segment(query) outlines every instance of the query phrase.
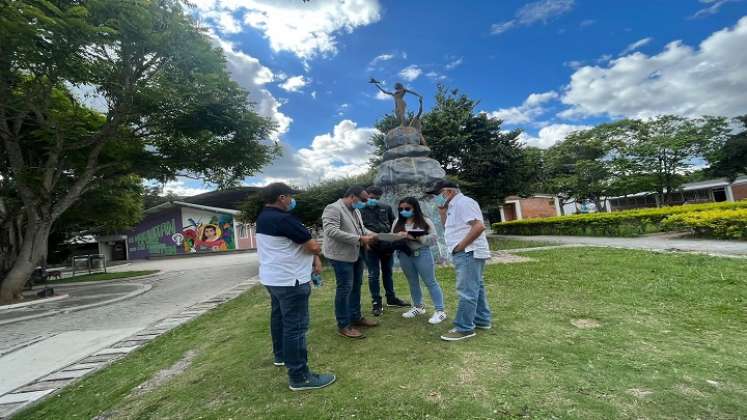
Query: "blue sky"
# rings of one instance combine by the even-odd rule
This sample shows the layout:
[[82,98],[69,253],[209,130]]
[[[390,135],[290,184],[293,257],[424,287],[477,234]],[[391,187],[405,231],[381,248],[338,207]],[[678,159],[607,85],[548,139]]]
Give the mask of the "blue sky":
[[[281,179],[302,186],[324,179],[364,172],[372,149],[367,144],[374,122],[393,107],[391,100],[378,99],[375,88],[366,82],[370,76],[385,81],[388,88],[398,81],[425,95],[425,109],[431,108],[437,82],[461,90],[480,101],[479,109],[503,120],[506,128],[524,128],[523,141],[532,146],[549,147],[573,130],[621,117],[644,118],[667,112],[693,116],[712,114],[732,116],[747,113],[747,0],[634,0],[444,1],[314,0],[305,4],[299,0],[196,0],[195,14],[226,54],[228,68],[235,80],[247,89],[259,112],[275,120],[281,129],[276,139],[284,146],[285,154],[246,183],[254,186]],[[181,179],[166,188],[184,195],[211,188],[196,181]]]

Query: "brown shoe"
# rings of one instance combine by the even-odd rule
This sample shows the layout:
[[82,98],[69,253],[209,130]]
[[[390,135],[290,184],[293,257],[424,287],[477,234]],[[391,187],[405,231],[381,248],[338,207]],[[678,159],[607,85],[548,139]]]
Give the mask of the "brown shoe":
[[348,327],[342,328],[338,330],[338,334],[344,337],[356,339],[360,339],[365,338],[365,335],[363,334],[358,330],[349,326]]
[[353,321],[353,325],[361,327],[375,327],[379,325],[379,322],[375,320],[369,320],[363,317],[358,320],[354,322]]

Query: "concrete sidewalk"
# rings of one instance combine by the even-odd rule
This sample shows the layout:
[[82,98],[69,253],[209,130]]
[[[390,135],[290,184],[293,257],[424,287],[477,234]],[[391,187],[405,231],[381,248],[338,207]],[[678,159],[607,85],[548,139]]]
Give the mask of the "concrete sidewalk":
[[597,237],[573,236],[555,236],[551,235],[531,236],[509,235],[491,235],[492,237],[528,241],[535,241],[559,244],[567,244],[636,249],[659,251],[676,251],[693,252],[717,256],[747,258],[747,242],[719,240],[693,239],[685,239],[674,237],[670,235],[660,235],[631,238]]

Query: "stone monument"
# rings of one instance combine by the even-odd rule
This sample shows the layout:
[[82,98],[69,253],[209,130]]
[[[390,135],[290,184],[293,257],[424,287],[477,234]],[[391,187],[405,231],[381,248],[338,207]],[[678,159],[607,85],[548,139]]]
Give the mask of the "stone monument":
[[[431,248],[437,261],[442,263],[448,260],[444,238],[444,234],[438,210],[431,195],[424,193],[431,185],[446,176],[438,161],[429,157],[430,150],[422,134],[420,119],[423,107],[423,96],[406,88],[400,83],[395,84],[395,92],[389,92],[381,87],[381,83],[372,78],[369,82],[375,85],[384,93],[393,97],[395,101],[395,115],[400,125],[385,134],[386,151],[374,179],[374,184],[382,188],[384,193],[381,199],[396,210],[400,199],[410,196],[417,198],[423,211],[434,223],[438,231],[439,242]],[[408,122],[406,118],[406,105],[404,98],[406,92],[419,97],[419,112]]]

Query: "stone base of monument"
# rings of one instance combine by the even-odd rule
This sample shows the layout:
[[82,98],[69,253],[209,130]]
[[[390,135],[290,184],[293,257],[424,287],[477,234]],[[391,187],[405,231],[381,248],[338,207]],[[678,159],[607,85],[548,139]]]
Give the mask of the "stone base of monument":
[[442,263],[449,261],[450,257],[446,251],[443,228],[437,208],[433,201],[433,197],[425,192],[432,184],[446,176],[438,161],[428,157],[430,150],[425,144],[421,133],[413,127],[397,127],[386,134],[386,141],[387,149],[373,182],[384,190],[381,200],[392,206],[396,214],[399,201],[406,197],[414,197],[418,200],[425,215],[432,220],[438,231],[439,242],[431,248],[437,262]]

